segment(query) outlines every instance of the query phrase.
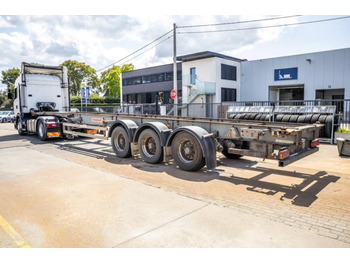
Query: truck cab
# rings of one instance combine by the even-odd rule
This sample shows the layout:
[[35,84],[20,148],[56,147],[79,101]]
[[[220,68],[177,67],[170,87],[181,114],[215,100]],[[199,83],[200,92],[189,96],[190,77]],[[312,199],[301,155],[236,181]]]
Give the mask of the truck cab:
[[59,124],[59,119],[54,118],[48,119],[44,117],[39,117],[32,114],[32,112],[53,111],[53,112],[62,111],[69,111],[70,107],[69,88],[67,72],[67,68],[63,66],[52,66],[33,64],[23,62],[21,65],[21,71],[20,75],[15,82],[15,89],[14,106],[15,120],[14,125],[20,135],[27,133],[38,133],[39,122],[45,123],[55,121],[58,128]]

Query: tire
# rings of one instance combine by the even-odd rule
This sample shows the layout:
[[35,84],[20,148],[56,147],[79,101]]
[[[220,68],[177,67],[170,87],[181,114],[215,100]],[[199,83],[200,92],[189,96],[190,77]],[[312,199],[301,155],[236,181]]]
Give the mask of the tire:
[[249,113],[245,114],[243,119],[246,120],[248,120],[250,118],[251,114],[252,113]]
[[235,119],[240,119],[241,115],[242,114],[236,114],[234,118]]
[[280,114],[275,117],[275,122],[281,122],[284,116],[285,115]]
[[4,117],[2,120],[2,123],[6,123],[7,121],[6,117],[5,119]]
[[320,116],[320,114],[314,114],[311,119],[311,123],[313,124],[317,122]]
[[163,161],[163,148],[162,148],[160,139],[158,135],[154,130],[150,129],[146,129],[141,132],[141,133],[138,140],[138,148],[140,153],[143,160],[148,163],[153,164],[159,163]]
[[21,120],[17,120],[16,127],[17,131],[18,129],[18,134],[21,136],[28,134],[24,131],[23,132]]
[[271,120],[272,122],[272,115],[268,114],[265,116],[265,120],[263,116],[260,120],[267,121],[269,122]]
[[47,138],[46,131],[46,127],[43,122],[44,121],[39,121],[37,128],[37,130],[38,136],[41,141],[45,141]]
[[228,151],[227,147],[224,146],[224,148],[221,153],[227,158],[230,159],[238,159],[242,157],[241,155],[234,154],[228,153]]
[[311,114],[309,114],[305,116],[304,124],[305,123],[311,123],[311,119],[313,115]]
[[264,115],[260,114],[258,114],[256,115],[254,120],[260,120],[260,118]]
[[[318,120],[320,123],[321,124],[325,124],[325,123],[327,116],[328,115],[321,115]],[[319,137],[324,137],[326,136],[325,131],[326,126],[322,126],[324,127],[320,129]]]
[[291,115],[284,115],[282,119],[282,122],[289,122],[289,120],[291,117]]
[[259,113],[252,113],[249,117],[248,119],[250,120],[254,120],[255,118],[258,114]]
[[332,132],[332,117],[333,116],[329,115],[326,117],[324,129],[325,131],[325,135],[327,138],[331,138]]
[[229,117],[229,119],[234,119],[236,115],[237,114],[230,114]]
[[242,113],[241,115],[240,113],[239,119],[244,119],[244,118],[246,115],[246,113]]
[[111,137],[111,142],[112,148],[116,155],[121,158],[126,158],[131,156],[131,152],[130,139],[126,131],[123,127],[119,126],[117,126],[113,131]]
[[[205,158],[203,157],[203,153],[200,144],[195,136],[187,132],[181,131],[175,137],[172,143],[172,154],[174,161],[179,168],[186,171],[196,171],[202,168],[205,164]],[[187,152],[184,151],[187,150]]]
[[296,123],[299,116],[300,115],[292,115],[289,120],[289,122],[294,123]]
[[306,116],[304,115],[300,115],[297,120],[297,123],[304,123],[305,119]]

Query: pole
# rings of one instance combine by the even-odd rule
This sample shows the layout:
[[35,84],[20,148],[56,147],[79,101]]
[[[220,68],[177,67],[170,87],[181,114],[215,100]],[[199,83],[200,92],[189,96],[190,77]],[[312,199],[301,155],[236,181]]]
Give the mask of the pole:
[[178,104],[178,100],[177,83],[177,67],[176,50],[176,25],[174,22],[173,27],[173,88],[176,92],[176,96],[174,100],[174,116],[177,116],[178,114],[177,106]]

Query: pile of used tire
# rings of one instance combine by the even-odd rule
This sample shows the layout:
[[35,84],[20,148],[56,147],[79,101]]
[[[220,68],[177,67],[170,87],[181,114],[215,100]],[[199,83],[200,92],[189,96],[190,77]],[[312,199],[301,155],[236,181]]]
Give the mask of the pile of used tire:
[[[320,131],[320,137],[325,137],[330,138],[332,131],[332,121],[333,115],[312,114],[300,115],[293,114],[295,115],[289,114],[276,114],[274,121],[279,122],[302,123],[311,124],[318,122],[325,125]],[[272,115],[268,114],[250,113],[240,113],[236,114],[232,114],[228,117],[231,119],[242,120],[269,121],[272,121]]]

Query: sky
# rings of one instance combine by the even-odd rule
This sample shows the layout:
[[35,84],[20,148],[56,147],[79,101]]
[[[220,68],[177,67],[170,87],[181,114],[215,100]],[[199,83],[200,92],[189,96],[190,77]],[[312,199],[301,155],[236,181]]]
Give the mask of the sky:
[[[210,15],[206,14],[186,15],[167,15],[138,13],[131,15],[42,15],[0,15],[0,71],[15,67],[20,68],[21,62],[33,62],[51,65],[58,65],[67,59],[82,61],[99,70],[125,57],[169,31],[173,28],[173,23],[180,27],[187,26],[244,21],[285,16],[290,16],[294,14],[261,15],[257,14],[249,15]],[[239,58],[251,60],[344,48],[350,47],[350,18],[319,23],[261,29],[191,34],[180,34],[181,32],[211,30],[233,29],[276,25],[318,20],[346,16],[345,15],[303,15],[282,19],[230,25],[192,28],[178,28],[176,37],[177,45],[177,54],[182,55],[204,51],[212,51]],[[134,63],[135,69],[167,63],[172,63],[173,43],[172,32],[168,35],[141,51],[117,64],[128,63]],[[1,83],[0,88],[5,88]]]

